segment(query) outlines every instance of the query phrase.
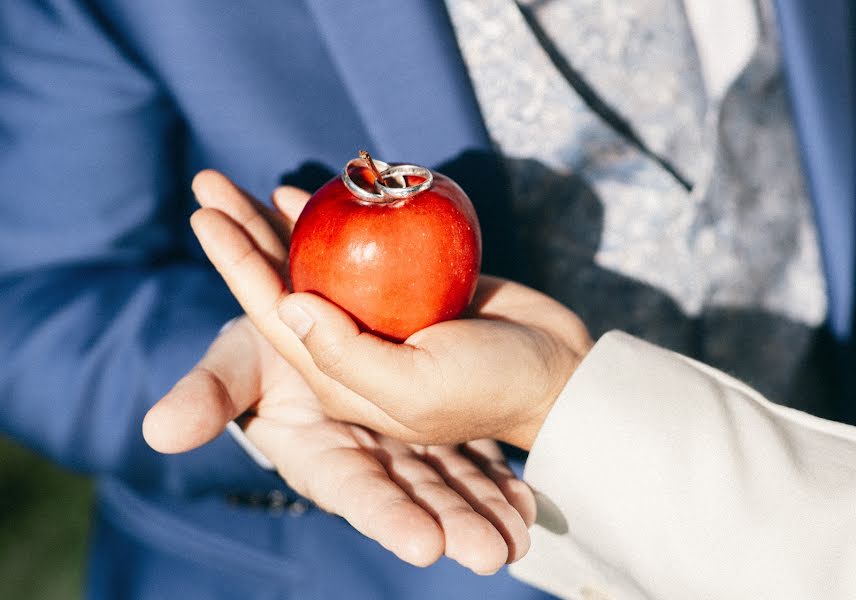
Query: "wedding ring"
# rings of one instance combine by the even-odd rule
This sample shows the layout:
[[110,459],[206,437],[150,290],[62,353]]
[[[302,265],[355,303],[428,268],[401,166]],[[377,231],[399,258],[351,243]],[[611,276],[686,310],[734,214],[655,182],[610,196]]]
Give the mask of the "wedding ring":
[[[362,199],[373,202],[382,202],[388,199],[382,192],[372,192],[362,187],[353,181],[348,173],[350,169],[357,166],[368,168],[366,161],[361,158],[356,158],[349,161],[345,166],[342,172],[342,178],[343,182],[350,192]],[[382,173],[389,169],[389,165],[382,161],[374,160],[375,165]],[[376,187],[380,182],[376,182]]]
[[429,169],[415,165],[395,165],[381,171],[382,179],[415,176],[423,178],[423,181],[417,184],[403,187],[391,187],[386,185],[381,181],[376,182],[376,186],[384,195],[399,199],[412,196],[430,188],[433,182],[433,175]]
[[[415,165],[396,165],[392,166],[380,160],[373,160],[380,173],[382,179],[375,181],[374,187],[379,191],[374,192],[360,186],[350,177],[349,170],[358,166],[368,168],[367,162],[361,158],[355,158],[348,162],[342,172],[341,178],[348,190],[360,199],[376,203],[383,203],[406,198],[412,196],[430,188],[433,182],[433,175],[429,169]],[[412,186],[406,185],[406,176],[418,176],[424,180]],[[393,179],[400,186],[389,186],[383,182]]]

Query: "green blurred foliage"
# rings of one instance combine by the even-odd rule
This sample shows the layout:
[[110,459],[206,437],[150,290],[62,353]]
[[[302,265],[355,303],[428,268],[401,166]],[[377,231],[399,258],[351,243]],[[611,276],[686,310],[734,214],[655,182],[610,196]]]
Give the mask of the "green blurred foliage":
[[20,600],[73,600],[81,597],[84,560],[92,499],[92,487],[86,478],[67,472],[0,436],[0,598]]

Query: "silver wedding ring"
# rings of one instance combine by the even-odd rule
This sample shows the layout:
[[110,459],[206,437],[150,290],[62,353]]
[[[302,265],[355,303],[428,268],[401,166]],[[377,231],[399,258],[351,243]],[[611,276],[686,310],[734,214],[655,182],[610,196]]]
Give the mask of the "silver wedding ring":
[[400,178],[405,182],[404,177],[409,176],[417,176],[423,178],[421,182],[412,186],[396,187],[390,187],[386,185],[381,181],[376,182],[376,187],[380,190],[382,194],[398,199],[405,198],[414,195],[430,188],[433,182],[433,175],[429,169],[415,165],[396,165],[384,169],[381,173],[384,179],[391,178],[395,179]]
[[[380,192],[372,192],[361,187],[350,178],[349,171],[353,167],[358,166],[368,168],[366,161],[361,158],[356,158],[349,161],[345,166],[342,172],[342,178],[343,182],[350,192],[359,197],[365,200],[376,202],[385,200],[385,196]],[[382,172],[388,169],[389,165],[382,161],[374,160],[376,167]]]
[[[341,175],[343,182],[350,192],[361,199],[376,203],[407,198],[430,188],[433,182],[433,175],[429,169],[415,165],[398,165],[392,166],[380,160],[374,160],[375,165],[378,169],[384,181],[392,179],[401,185],[397,187],[389,186],[379,180],[375,182],[375,188],[380,191],[376,192],[365,189],[352,180],[349,173],[350,169],[356,166],[368,168],[367,162],[361,158],[356,158],[349,161],[344,168]],[[405,176],[415,176],[423,178],[423,182],[410,186],[405,185]]]

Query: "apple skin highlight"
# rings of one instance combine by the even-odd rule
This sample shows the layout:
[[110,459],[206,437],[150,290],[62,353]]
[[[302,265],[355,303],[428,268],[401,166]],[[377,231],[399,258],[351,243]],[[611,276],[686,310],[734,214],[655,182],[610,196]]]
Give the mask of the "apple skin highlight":
[[[430,188],[407,198],[381,202],[365,201],[354,196],[339,177],[331,179],[312,196],[295,224],[290,247],[290,275],[294,291],[315,293],[335,303],[351,315],[363,330],[400,343],[417,331],[438,322],[458,317],[471,302],[479,277],[482,249],[481,234],[475,210],[465,192],[450,178],[433,171],[433,183]],[[376,178],[367,167],[354,167],[348,170],[352,180],[371,186]],[[420,182],[417,178],[408,177],[408,185]]]

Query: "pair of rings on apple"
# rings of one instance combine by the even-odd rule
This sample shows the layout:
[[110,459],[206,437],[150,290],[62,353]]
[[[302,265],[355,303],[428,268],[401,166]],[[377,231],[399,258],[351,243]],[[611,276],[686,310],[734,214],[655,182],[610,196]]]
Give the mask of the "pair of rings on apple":
[[[381,179],[375,182],[376,192],[365,189],[352,180],[349,173],[350,169],[359,166],[368,168],[368,162],[362,158],[356,158],[349,161],[344,168],[342,174],[343,182],[350,192],[361,199],[372,202],[387,202],[407,198],[430,188],[433,182],[433,176],[430,170],[421,166],[405,164],[392,166],[380,160],[373,161],[381,175]],[[423,180],[413,185],[406,185],[406,176],[416,176]],[[398,186],[389,186],[384,183],[390,179],[399,184]]]

